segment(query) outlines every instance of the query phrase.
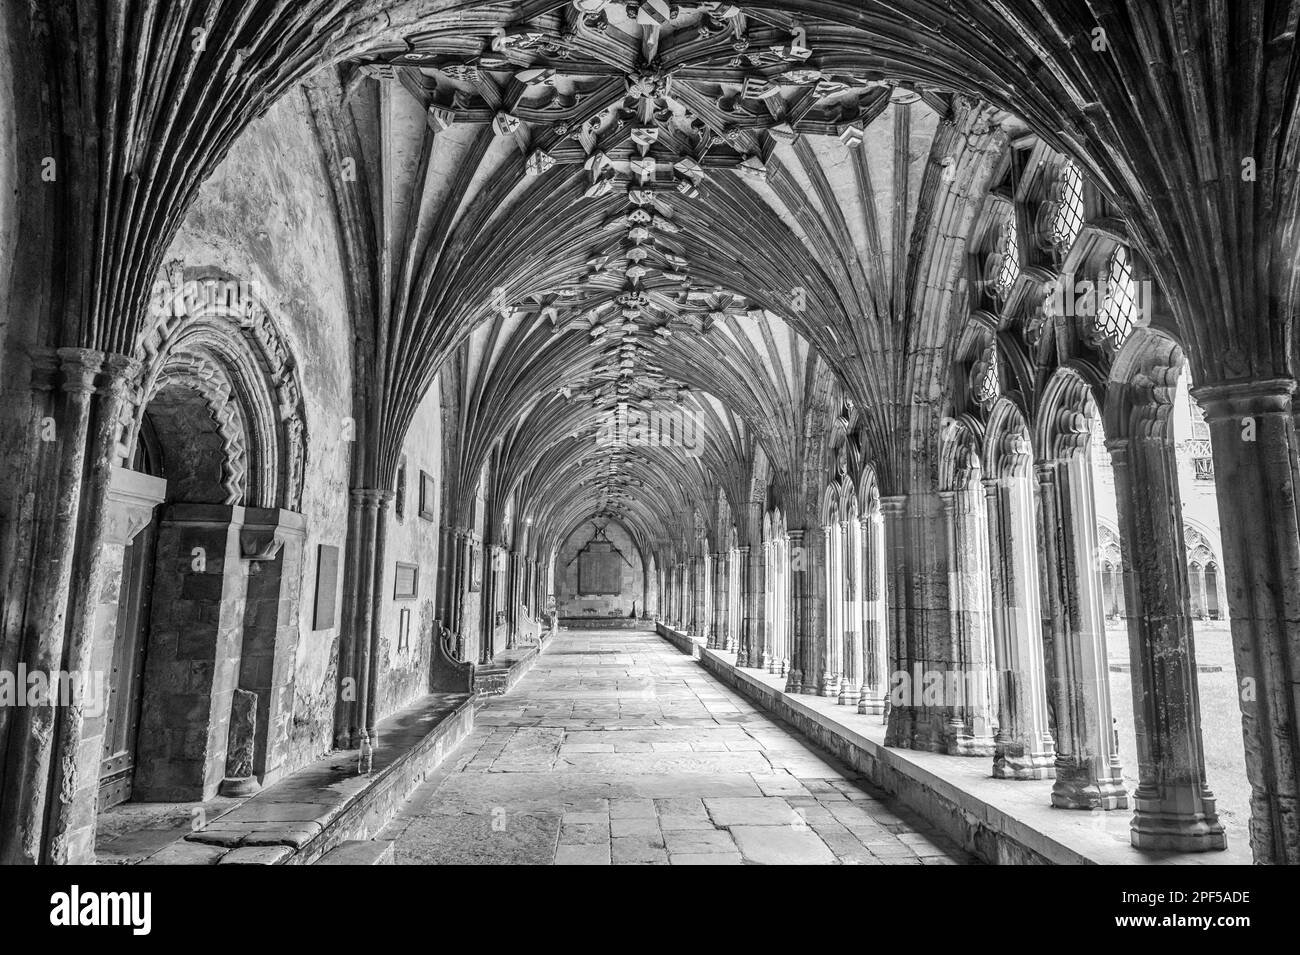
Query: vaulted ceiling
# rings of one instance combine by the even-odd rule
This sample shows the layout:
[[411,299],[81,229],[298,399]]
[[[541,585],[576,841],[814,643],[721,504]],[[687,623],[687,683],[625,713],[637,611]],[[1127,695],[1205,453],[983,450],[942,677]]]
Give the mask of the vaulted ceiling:
[[[585,432],[564,408],[690,402],[728,422],[717,440],[760,445],[777,481],[796,489],[815,460],[808,422],[776,439],[779,386],[798,363],[816,414],[833,413],[830,384],[861,410],[863,439],[885,485],[906,485],[910,429],[941,389],[970,207],[986,188],[990,160],[1024,127],[1071,154],[1132,224],[1201,379],[1290,372],[1300,265],[1297,225],[1295,33],[1300,4],[1118,0],[1114,3],[962,0],[799,0],[778,4],[574,0],[480,3],[461,0],[311,0],[293,5],[189,0],[110,10],[90,0],[58,0],[31,13],[50,68],[48,135],[74,174],[54,222],[67,222],[66,279],[51,297],[60,342],[128,352],[151,279],[194,191],[251,119],[305,78],[344,227],[354,315],[372,368],[358,467],[377,481],[391,472],[415,410],[440,366],[489,339],[496,357],[456,359],[470,370],[521,351],[519,392],[490,395],[498,440],[528,414],[549,439]],[[791,340],[783,377],[743,323],[769,323],[773,340]],[[566,364],[532,371],[530,349],[552,349]],[[743,476],[712,473],[737,503]],[[611,486],[593,478],[586,500],[593,507]],[[644,521],[678,504],[666,490]],[[495,448],[486,433],[468,446]],[[461,414],[467,431],[487,424]]]
[[[696,510],[713,517],[719,489],[736,511],[753,498],[755,447],[783,497],[798,498],[807,471],[820,469],[825,426],[844,398],[860,405],[883,458],[906,425],[911,350],[923,341],[917,304],[954,283],[962,249],[961,230],[1014,121],[965,99],[812,66],[803,28],[747,21],[739,9],[716,3],[674,6],[656,1],[638,6],[582,1],[515,27],[431,31],[398,50],[312,80],[309,97],[329,166],[350,172],[334,183],[352,249],[352,277],[359,314],[371,314],[385,377],[375,421],[391,449],[376,464],[381,480],[436,369],[450,369],[459,455],[449,489],[465,509],[492,454],[502,500],[518,489],[547,507],[536,519],[555,535],[593,513],[621,514],[635,534],[681,537]],[[699,435],[698,448],[659,434],[674,427]]]

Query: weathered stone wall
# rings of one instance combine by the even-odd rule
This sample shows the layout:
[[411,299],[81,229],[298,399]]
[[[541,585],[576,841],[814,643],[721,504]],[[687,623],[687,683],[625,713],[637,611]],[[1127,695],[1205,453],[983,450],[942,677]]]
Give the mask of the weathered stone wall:
[[[403,445],[406,473],[403,515],[398,517],[396,503],[388,511],[378,685],[377,718],[381,719],[427,692],[435,623],[440,513],[437,499],[442,485],[442,444],[439,388],[436,381],[417,411],[416,422]],[[394,599],[395,570],[398,562],[417,564],[417,596],[413,599]],[[432,519],[420,517],[421,470],[433,476],[436,483],[431,507]],[[405,647],[400,645],[401,610],[410,610],[409,639]]]
[[641,555],[629,534],[622,526],[611,521],[605,528],[606,535],[630,563],[620,563],[620,593],[616,596],[580,596],[578,584],[578,555],[595,533],[590,524],[584,524],[572,532],[560,549],[556,564],[557,589],[556,594],[560,616],[583,616],[587,610],[594,610],[596,616],[608,616],[612,610],[625,617],[632,613],[634,603],[636,612],[639,616],[645,609],[643,572]]
[[301,376],[306,416],[306,474],[301,507],[306,519],[298,642],[293,669],[293,718],[284,767],[288,771],[330,748],[336,682],[339,607],[335,627],[312,631],[319,544],[340,548],[340,588],[347,526],[349,470],[352,361],[351,336],[337,230],[324,172],[301,94],[292,90],[238,140],[214,175],[204,184],[166,258],[183,259],[187,267],[219,271],[241,281],[260,283],[259,293],[287,336]]
[[[11,317],[4,301],[8,294],[14,266],[18,228],[17,144],[14,120],[16,115],[11,71],[7,67],[0,70],[0,182],[7,186],[0,189],[0,360],[5,352],[8,327]],[[9,54],[8,46],[12,41],[5,16],[0,16],[0,49],[6,50],[3,59],[6,64],[17,62]]]

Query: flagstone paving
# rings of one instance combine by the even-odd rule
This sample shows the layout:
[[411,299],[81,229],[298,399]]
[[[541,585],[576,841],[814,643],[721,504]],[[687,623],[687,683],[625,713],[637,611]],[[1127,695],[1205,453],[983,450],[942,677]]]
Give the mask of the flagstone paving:
[[688,657],[652,633],[629,631],[561,631],[532,669],[508,694],[493,698],[476,716],[476,727],[458,751],[423,784],[379,838],[394,840],[398,864],[956,864],[976,861],[911,812],[721,684]]

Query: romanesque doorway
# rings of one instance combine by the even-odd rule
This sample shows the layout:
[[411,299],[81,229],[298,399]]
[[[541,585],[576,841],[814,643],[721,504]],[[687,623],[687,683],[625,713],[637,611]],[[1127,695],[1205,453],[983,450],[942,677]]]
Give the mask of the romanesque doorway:
[[[130,470],[122,472],[123,483],[132,486],[136,505],[148,506],[147,521],[124,542],[113,641],[107,659],[106,699],[98,804],[101,811],[131,799],[139,789],[137,775],[141,764],[161,743],[141,738],[141,725],[150,713],[157,728],[167,723],[169,683],[149,661],[157,616],[167,617],[172,608],[156,605],[155,597],[160,585],[173,599],[176,595],[168,585],[176,574],[175,559],[159,562],[160,541],[175,535],[176,508],[190,502],[221,504],[229,495],[227,479],[231,439],[223,433],[208,397],[181,378],[162,385],[143,414]],[[150,488],[161,495],[156,502],[145,499]],[[140,485],[142,475],[157,479],[149,485]]]

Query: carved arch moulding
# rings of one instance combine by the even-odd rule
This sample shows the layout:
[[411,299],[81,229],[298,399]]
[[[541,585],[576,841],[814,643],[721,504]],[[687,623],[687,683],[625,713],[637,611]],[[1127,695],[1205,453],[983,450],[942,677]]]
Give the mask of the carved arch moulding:
[[204,398],[225,444],[223,483],[229,504],[300,510],[305,467],[306,431],[301,382],[290,343],[262,298],[258,283],[239,281],[211,269],[187,269],[181,260],[173,260],[164,267],[155,283],[147,315],[132,350],[139,367],[126,384],[127,400],[116,426],[114,464],[130,467],[148,406],[162,388],[172,383],[192,388]]

